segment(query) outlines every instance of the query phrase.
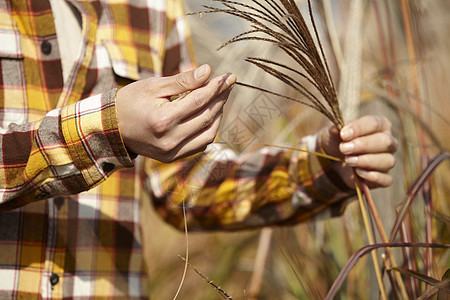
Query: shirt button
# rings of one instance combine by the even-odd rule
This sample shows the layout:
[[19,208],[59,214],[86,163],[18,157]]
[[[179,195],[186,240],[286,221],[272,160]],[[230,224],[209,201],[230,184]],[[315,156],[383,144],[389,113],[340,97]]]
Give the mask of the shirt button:
[[47,41],[43,41],[45,42],[42,42],[41,46],[41,50],[43,54],[47,55],[51,53],[52,47],[51,43]]
[[50,282],[52,286],[55,286],[59,281],[59,276],[57,274],[53,273],[52,274],[50,278]]
[[61,208],[64,203],[64,200],[66,200],[62,197],[58,197],[54,198],[54,203],[58,209],[62,209]]
[[106,173],[108,173],[112,171],[115,167],[115,165],[111,163],[104,163],[102,166],[103,171]]

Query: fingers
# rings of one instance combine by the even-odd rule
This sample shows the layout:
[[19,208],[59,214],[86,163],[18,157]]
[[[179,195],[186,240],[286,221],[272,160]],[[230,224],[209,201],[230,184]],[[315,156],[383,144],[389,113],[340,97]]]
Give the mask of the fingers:
[[[335,140],[337,144],[337,148],[344,158],[344,163],[343,167],[352,167],[361,178],[365,180],[369,187],[373,188],[380,187],[386,187],[392,184],[393,179],[389,172],[395,165],[395,159],[394,154],[398,147],[398,142],[393,136],[391,132],[392,126],[389,120],[382,116],[369,115],[371,116],[366,116],[347,124],[339,133],[339,137],[335,135],[333,129],[329,131],[331,141]],[[346,178],[346,182],[354,182],[350,174],[350,178]],[[329,142],[330,146],[333,143]]]
[[181,94],[198,88],[202,86],[209,78],[211,74],[211,70],[210,66],[205,64],[193,70],[181,73],[173,76],[165,77],[160,78],[158,84],[159,92],[162,93],[158,96],[164,97],[168,97]]
[[207,146],[213,142],[218,131],[222,117],[222,113],[218,113],[211,124],[207,127],[193,135],[187,138],[182,142],[181,142],[177,148],[172,151],[168,153],[167,162],[173,161],[182,158],[186,157],[205,150]]
[[230,87],[210,101],[205,107],[176,124],[176,126],[167,126],[167,128],[171,128],[170,133],[172,144],[169,144],[166,150],[167,154],[163,156],[163,161],[167,162],[182,158],[204,150],[206,146],[214,141],[223,115],[223,106],[231,91],[231,87]]
[[395,159],[393,155],[388,153],[382,153],[380,154],[369,154],[357,156],[349,156],[345,157],[345,164],[352,167],[366,169],[374,170],[383,172],[387,172],[395,166]]
[[388,132],[381,132],[357,138],[350,141],[341,143],[339,146],[339,150],[345,155],[359,154],[368,153],[381,153],[383,152],[394,153],[398,147],[398,143],[396,139]]
[[[149,119],[150,126],[158,136],[163,136],[169,134],[177,141],[181,141],[187,137],[197,132],[210,124],[219,110],[224,104],[229,93],[225,92],[236,82],[236,76],[232,74],[226,74],[215,78],[200,88],[194,90],[190,93],[183,96],[171,102],[167,100],[163,102],[160,108],[162,112],[157,118]],[[197,122],[188,122],[197,117]]]
[[341,137],[343,141],[348,141],[355,138],[372,134],[378,132],[386,132],[391,130],[391,124],[389,120],[383,116],[369,115],[371,116],[365,116],[350,123],[345,126],[341,131]]
[[230,87],[222,93],[214,98],[210,103],[202,109],[185,119],[181,121],[179,125],[176,129],[176,135],[185,138],[210,126],[216,119],[218,115],[223,113],[223,107],[230,93],[232,88]]
[[390,186],[393,182],[393,178],[390,174],[386,173],[369,170],[360,169],[356,169],[356,174],[357,172],[358,176],[365,180],[369,188],[386,187]]
[[[202,150],[213,141],[218,130],[223,111],[222,110],[232,86],[236,81],[236,76],[232,74],[226,74],[212,79],[208,82],[211,72],[209,65],[205,65],[200,68],[171,77],[151,78],[130,84],[120,89],[116,96],[116,102],[118,121],[123,140],[129,150],[144,156],[165,162],[169,162]],[[172,96],[176,96],[181,94],[185,95],[171,101]]]
[[209,105],[212,101],[217,100],[217,96],[223,93],[233,85],[236,81],[236,77],[234,74],[228,73],[213,79],[209,82],[200,88],[194,90],[190,93],[176,100],[171,103],[174,118],[180,121],[203,109]]
[[205,150],[206,147],[213,142],[216,136],[219,129],[222,118],[222,114],[218,114],[211,125],[203,130],[203,131],[192,137],[189,140],[181,150],[183,157],[190,155],[197,152]]

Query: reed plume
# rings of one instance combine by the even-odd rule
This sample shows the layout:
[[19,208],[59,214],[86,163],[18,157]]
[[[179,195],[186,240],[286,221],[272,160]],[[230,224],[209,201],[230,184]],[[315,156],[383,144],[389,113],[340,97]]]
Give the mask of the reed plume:
[[294,97],[281,94],[256,86],[247,83],[239,82],[237,84],[297,102],[301,103],[318,111],[324,115],[339,129],[344,126],[344,122],[339,104],[335,87],[331,76],[330,71],[312,14],[311,4],[308,0],[309,15],[314,34],[310,32],[308,25],[294,0],[267,0],[263,1],[252,0],[252,5],[228,0],[211,0],[215,2],[220,2],[223,6],[219,8],[203,5],[206,10],[196,14],[224,13],[241,18],[249,22],[251,29],[238,35],[221,45],[219,49],[231,44],[243,41],[258,41],[274,45],[284,52],[292,61],[292,67],[269,58],[253,57],[247,57],[245,60],[284,83],[295,91],[298,97]]

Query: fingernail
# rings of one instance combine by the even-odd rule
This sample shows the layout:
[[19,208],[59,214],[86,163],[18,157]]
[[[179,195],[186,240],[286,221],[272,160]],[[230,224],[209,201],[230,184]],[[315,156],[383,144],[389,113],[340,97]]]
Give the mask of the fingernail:
[[228,75],[226,79],[226,85],[229,86],[233,85],[236,82],[236,78],[237,79],[235,75],[231,73],[226,74]]
[[349,156],[345,158],[345,163],[351,166],[356,165],[358,161],[358,157],[354,156]]
[[354,132],[352,128],[344,127],[341,131],[341,137],[343,140],[347,140],[353,137]]
[[194,70],[194,77],[195,79],[199,79],[205,75],[207,70],[207,66],[205,64],[201,66]]
[[368,176],[369,172],[361,169],[356,168],[355,171],[357,174],[363,178],[366,178]]
[[352,152],[354,148],[354,144],[350,142],[351,143],[341,143],[340,145],[340,149],[343,154],[347,154]]

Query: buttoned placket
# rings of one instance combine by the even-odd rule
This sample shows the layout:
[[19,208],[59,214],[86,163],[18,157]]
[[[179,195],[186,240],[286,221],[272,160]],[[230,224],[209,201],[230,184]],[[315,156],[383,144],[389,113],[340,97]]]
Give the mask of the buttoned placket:
[[[45,252],[45,260],[44,271],[41,284],[42,296],[43,299],[51,299],[54,286],[55,279],[52,280],[52,275],[54,274],[52,271],[54,267],[54,258],[57,238],[58,234],[57,230],[58,226],[58,209],[54,202],[54,199],[47,199],[48,211],[48,219],[47,240]],[[58,281],[59,283],[59,276]]]
[[[82,68],[89,65],[92,60],[95,47],[95,40],[98,22],[99,21],[97,15],[93,16],[88,13],[88,7],[91,3],[84,3],[74,0],[68,1],[73,5],[80,15],[81,23],[81,29],[82,41],[78,52],[78,56],[73,65],[68,76],[67,80],[64,81],[64,87],[58,102],[57,107],[62,107],[80,100],[78,97],[82,94],[85,85],[78,85],[76,84]],[[96,10],[92,9],[90,10],[93,12]]]
[[[57,198],[47,199],[48,211],[48,225],[47,240],[45,252],[45,262],[41,286],[42,290],[41,295],[43,299],[52,299],[54,293],[59,294],[63,293],[62,282],[62,275],[59,271],[65,259],[60,252],[58,255],[58,261],[56,261],[55,253],[58,236],[58,218],[64,218],[63,214],[67,213],[67,210],[61,210],[61,200],[64,201],[64,199]],[[75,86],[82,64],[89,65],[92,56],[95,33],[90,32],[97,29],[97,18],[93,18],[87,14],[86,9],[83,5],[75,1],[70,1],[81,15],[82,25],[82,32],[83,40],[88,42],[81,43],[80,48],[79,55],[75,61],[74,65],[70,71],[68,78],[64,82],[64,87],[58,102],[57,108],[66,105],[73,101],[73,94],[80,95],[84,86]],[[41,44],[41,51],[44,53],[52,50],[51,46]],[[89,41],[93,47],[88,49]]]
[[68,75],[71,73],[76,61],[79,60],[78,54],[80,53],[82,47],[81,18],[79,11],[73,8],[73,6],[67,0],[50,0],[57,37],[57,43],[61,58],[61,62],[63,77],[63,81],[67,82]]

